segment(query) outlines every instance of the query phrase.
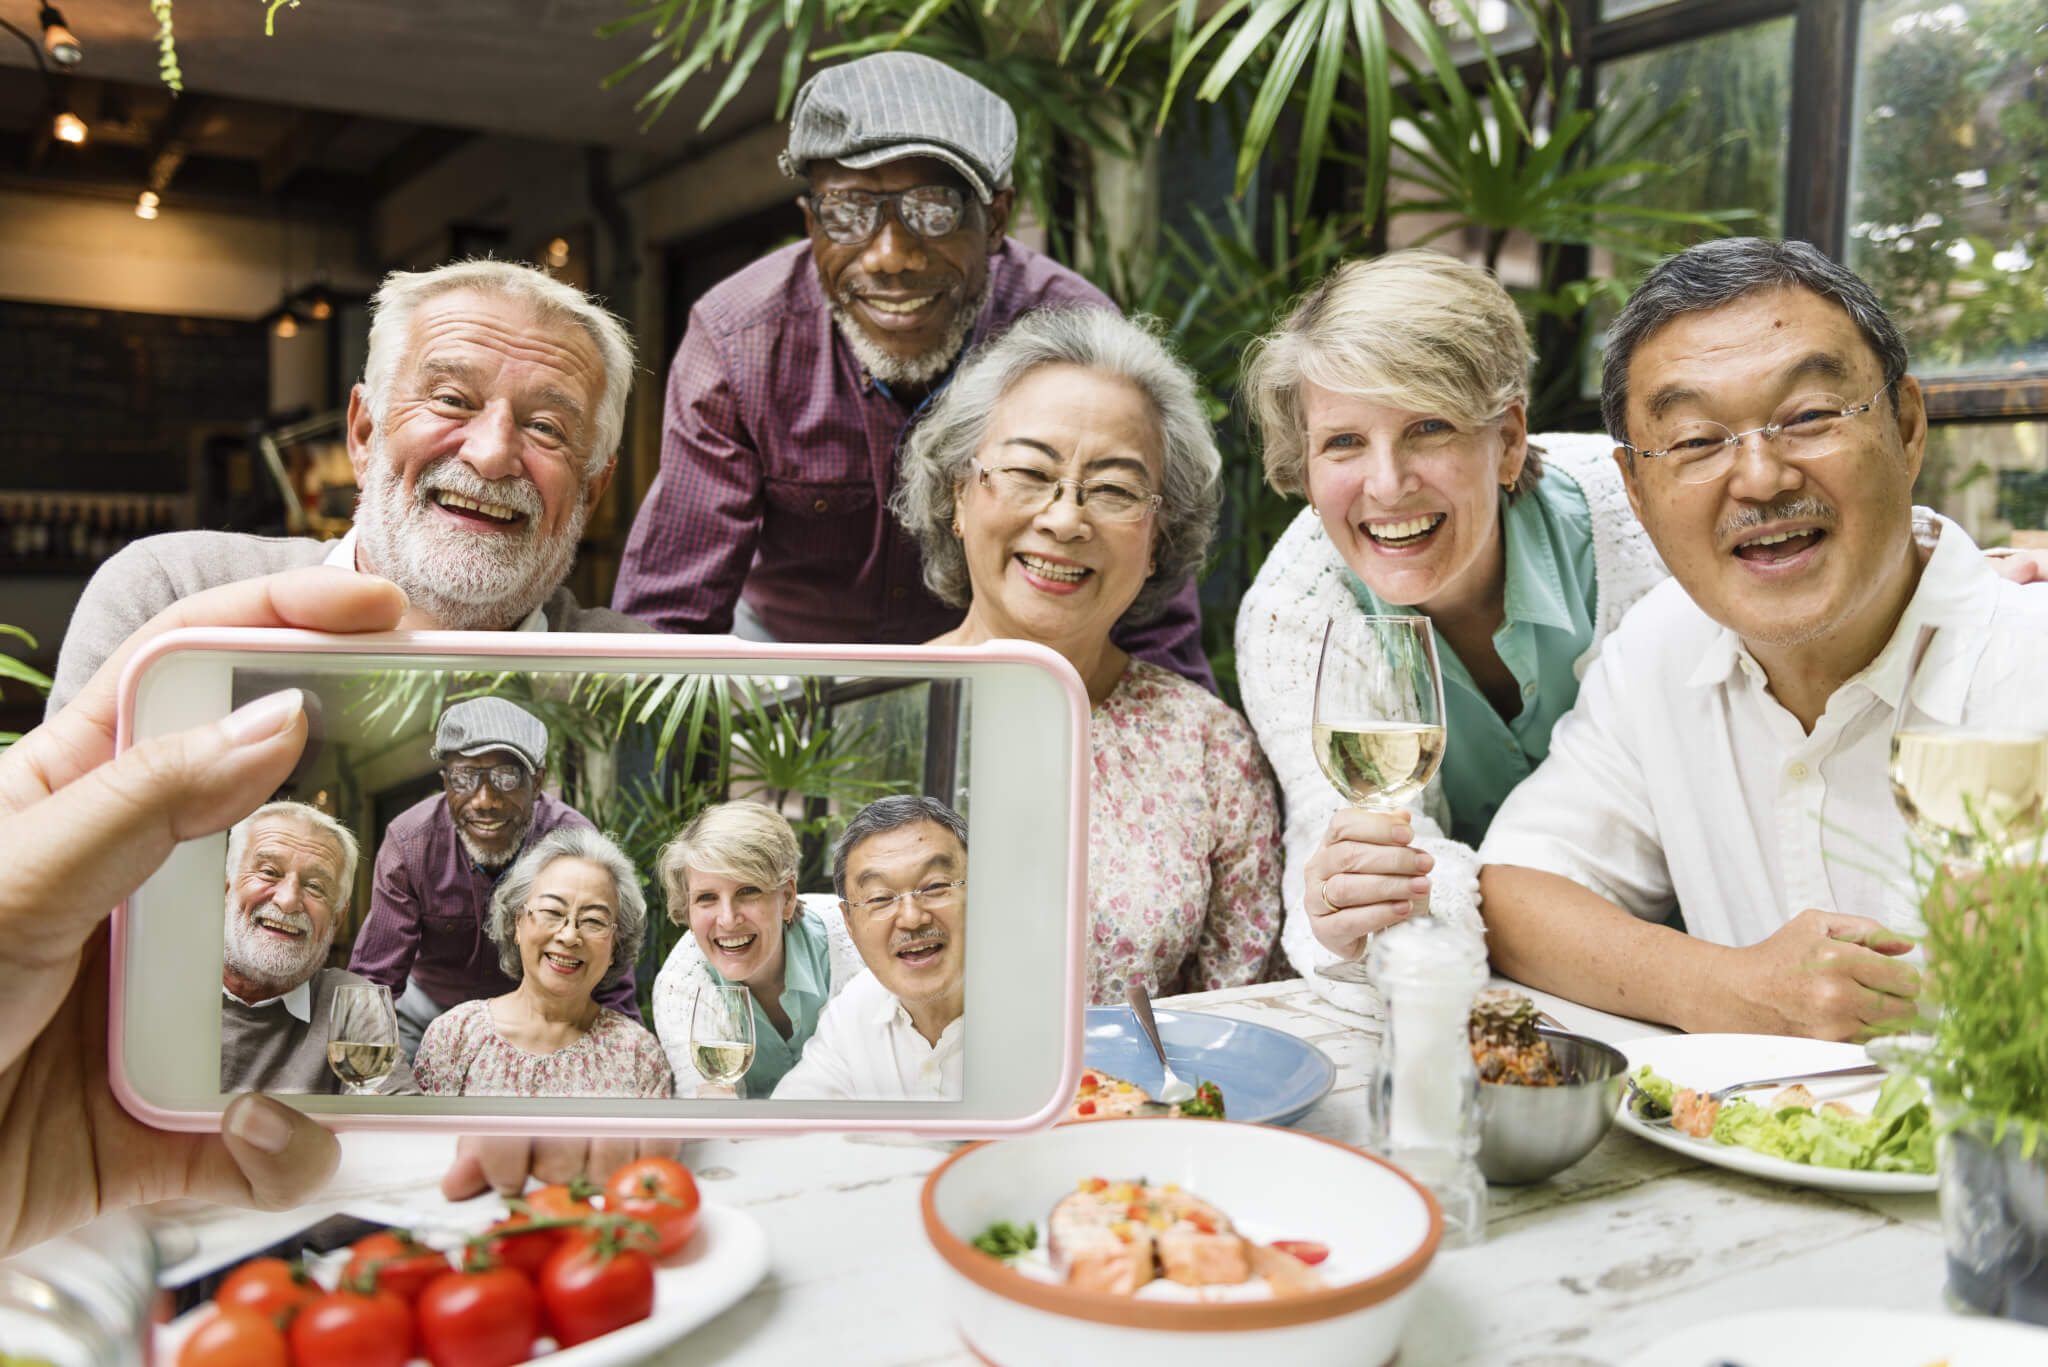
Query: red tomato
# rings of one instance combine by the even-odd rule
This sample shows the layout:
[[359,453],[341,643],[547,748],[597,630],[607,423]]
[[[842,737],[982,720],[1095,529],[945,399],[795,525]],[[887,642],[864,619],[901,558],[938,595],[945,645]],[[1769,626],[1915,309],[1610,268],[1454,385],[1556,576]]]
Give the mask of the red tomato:
[[1326,1260],[1329,1253],[1327,1246],[1319,1242],[1291,1240],[1275,1240],[1270,1247],[1289,1253],[1306,1265],[1316,1265]]
[[656,1257],[667,1257],[686,1245],[697,1227],[700,1202],[697,1186],[689,1169],[675,1159],[645,1156],[616,1170],[606,1187],[606,1211],[653,1224],[657,1238]]
[[[540,1298],[527,1275],[507,1265],[479,1271],[451,1272],[439,1277],[424,1290],[418,1302],[419,1333],[423,1348],[434,1367],[505,1367],[527,1361],[540,1330]],[[539,1234],[527,1241],[538,1242]]]
[[519,1229],[531,1222],[531,1217],[523,1213],[514,1213],[492,1225],[486,1232],[488,1243],[469,1245],[465,1253],[464,1266],[471,1269],[494,1265],[512,1266],[531,1278],[537,1278],[541,1265],[562,1239],[563,1230],[544,1230],[521,1234]]
[[555,1184],[539,1188],[524,1198],[526,1206],[534,1219],[576,1218],[589,1216],[597,1212],[591,1198],[598,1190],[579,1178],[576,1182]]
[[343,1273],[343,1284],[354,1285],[367,1273],[374,1272],[376,1289],[391,1291],[408,1305],[414,1302],[427,1284],[452,1268],[446,1254],[419,1244],[403,1231],[381,1231],[351,1244],[351,1254]]
[[285,1323],[299,1308],[322,1293],[321,1288],[307,1278],[302,1268],[279,1258],[263,1257],[248,1260],[233,1270],[223,1281],[215,1297],[216,1305],[235,1306],[254,1311],[275,1323]]
[[655,1280],[653,1264],[646,1254],[632,1248],[618,1247],[610,1237],[563,1245],[543,1265],[539,1289],[548,1318],[562,1347],[570,1347],[648,1317],[654,1304]]
[[404,1367],[411,1357],[414,1332],[412,1312],[402,1298],[388,1289],[366,1294],[346,1289],[324,1294],[307,1304],[292,1322],[289,1338],[296,1367]]
[[176,1367],[289,1367],[290,1359],[284,1334],[262,1314],[236,1306],[216,1307],[181,1344]]

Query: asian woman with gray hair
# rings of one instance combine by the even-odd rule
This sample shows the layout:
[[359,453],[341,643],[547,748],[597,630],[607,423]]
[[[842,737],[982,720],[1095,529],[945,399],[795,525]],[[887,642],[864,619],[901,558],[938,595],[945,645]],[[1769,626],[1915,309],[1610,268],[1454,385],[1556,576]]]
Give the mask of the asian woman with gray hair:
[[1156,614],[1201,563],[1217,525],[1220,460],[1191,375],[1148,324],[1098,309],[1030,313],[967,359],[910,437],[892,510],[922,545],[926,583],[938,598],[965,610],[962,624],[933,644],[973,644],[1000,638],[1035,641],[1061,653],[1078,672],[1093,705],[1090,828],[1090,1000],[1119,1002],[1131,982],[1158,994],[1255,982],[1265,971],[1278,928],[1278,814],[1270,775],[1245,720],[1201,688],[1122,652],[1110,641],[1111,628]]
[[612,840],[589,828],[562,827],[539,839],[510,867],[491,899],[487,927],[505,973],[518,983],[511,994],[465,1002],[447,1011],[427,1028],[414,1062],[415,1076],[428,1094],[460,1095],[669,1097],[674,1093],[670,1066],[655,1035],[629,1018],[598,1003],[593,994],[631,968],[646,934],[646,906],[634,866]]

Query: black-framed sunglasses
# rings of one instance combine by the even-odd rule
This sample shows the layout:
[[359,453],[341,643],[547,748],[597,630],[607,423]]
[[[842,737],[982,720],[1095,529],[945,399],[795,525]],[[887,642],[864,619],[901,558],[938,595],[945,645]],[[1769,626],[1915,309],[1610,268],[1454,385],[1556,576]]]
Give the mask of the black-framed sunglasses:
[[531,774],[520,764],[504,763],[487,768],[448,768],[443,770],[444,780],[451,791],[461,796],[472,795],[488,779],[493,788],[502,793],[513,793],[521,790],[531,783]]
[[943,238],[958,230],[964,218],[967,200],[960,190],[947,185],[923,185],[892,192],[876,192],[848,189],[809,194],[803,197],[817,223],[828,239],[840,245],[861,245],[871,240],[880,227],[882,207],[887,204],[904,227],[918,237],[929,240]]

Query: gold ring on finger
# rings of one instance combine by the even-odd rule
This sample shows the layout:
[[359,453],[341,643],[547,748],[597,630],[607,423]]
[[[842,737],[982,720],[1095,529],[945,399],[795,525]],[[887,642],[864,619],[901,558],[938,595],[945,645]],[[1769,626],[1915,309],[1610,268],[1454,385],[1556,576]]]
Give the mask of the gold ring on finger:
[[1319,890],[1319,896],[1330,913],[1338,913],[1344,909],[1330,901],[1328,890],[1330,880],[1326,879]]

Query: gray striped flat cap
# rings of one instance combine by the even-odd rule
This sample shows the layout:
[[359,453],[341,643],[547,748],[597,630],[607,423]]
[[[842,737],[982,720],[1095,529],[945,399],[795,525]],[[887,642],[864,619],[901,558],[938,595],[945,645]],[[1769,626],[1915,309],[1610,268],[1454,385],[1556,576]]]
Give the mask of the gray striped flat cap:
[[788,148],[778,158],[784,175],[801,179],[812,161],[831,160],[853,169],[865,169],[915,155],[934,157],[957,169],[984,204],[1009,185],[1017,138],[1016,118],[1007,104],[986,87],[935,59],[907,52],[884,52],[817,72],[797,93],[792,113]]
[[484,697],[461,702],[447,709],[439,719],[432,757],[437,764],[454,755],[470,756],[494,749],[510,750],[525,762],[530,772],[539,770],[545,760],[550,736],[545,725],[528,711],[501,697]]

